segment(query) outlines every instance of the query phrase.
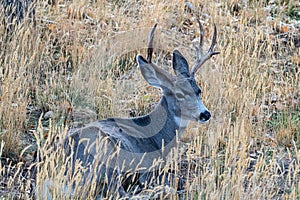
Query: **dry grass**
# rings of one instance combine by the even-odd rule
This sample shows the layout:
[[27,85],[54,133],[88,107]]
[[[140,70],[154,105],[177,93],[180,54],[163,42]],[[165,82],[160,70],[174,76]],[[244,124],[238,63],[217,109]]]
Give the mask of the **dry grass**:
[[[187,130],[179,148],[179,162],[172,162],[163,170],[174,169],[176,174],[186,179],[185,191],[181,194],[176,194],[171,188],[169,192],[162,193],[162,186],[149,188],[135,197],[140,198],[155,194],[160,198],[185,199],[300,199],[299,169],[300,125],[299,103],[300,87],[299,66],[300,62],[299,35],[299,16],[293,14],[294,7],[299,8],[299,2],[295,1],[277,1],[269,4],[264,1],[190,1],[195,11],[187,10],[185,1],[86,1],[76,1],[72,2],[58,1],[49,6],[46,1],[38,0],[36,4],[37,26],[20,25],[13,33],[6,34],[4,25],[0,25],[0,142],[0,153],[1,157],[0,170],[0,198],[31,198],[35,190],[42,191],[46,180],[52,180],[59,185],[66,181],[64,174],[64,156],[59,149],[53,150],[53,144],[64,137],[68,127],[107,117],[137,115],[149,112],[160,98],[158,90],[149,87],[135,68],[135,54],[140,53],[145,55],[146,41],[149,31],[156,21],[159,25],[155,40],[156,61],[166,69],[170,68],[169,55],[174,48],[180,49],[191,64],[195,60],[191,41],[199,36],[197,24],[194,19],[199,13],[209,39],[212,34],[212,24],[216,23],[218,30],[218,50],[222,52],[202,68],[197,76],[203,91],[202,98],[212,114],[212,120],[206,125],[191,124]],[[88,193],[82,193],[82,188],[77,188],[73,197],[79,199],[92,196],[96,189],[93,184],[83,189]],[[67,198],[61,191],[61,187],[51,189],[53,199]],[[271,14],[275,16],[272,21],[268,18]],[[37,174],[31,170],[36,165]],[[112,198],[118,195],[112,192]],[[33,160],[36,156],[41,160]],[[41,191],[39,195],[47,195]]]

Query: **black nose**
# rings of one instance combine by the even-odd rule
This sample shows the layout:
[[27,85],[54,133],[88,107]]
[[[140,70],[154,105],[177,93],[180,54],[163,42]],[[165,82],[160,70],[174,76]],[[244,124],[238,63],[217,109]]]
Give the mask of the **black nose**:
[[210,112],[206,111],[199,114],[201,115],[199,117],[200,121],[205,122],[209,120],[211,116]]

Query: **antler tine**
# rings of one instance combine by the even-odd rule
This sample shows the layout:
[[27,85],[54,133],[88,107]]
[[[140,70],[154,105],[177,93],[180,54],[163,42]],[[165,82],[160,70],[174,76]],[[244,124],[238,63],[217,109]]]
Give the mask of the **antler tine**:
[[200,56],[198,56],[198,58],[203,55],[203,40],[205,32],[204,31],[202,24],[198,18],[197,17],[198,26],[199,24],[200,34],[200,35],[199,43],[200,47],[198,55],[200,52]]
[[198,58],[202,57],[203,53],[203,41],[204,35],[205,33],[202,25],[199,19],[200,18],[197,18],[198,26],[199,24],[200,33],[199,44],[196,44],[194,43],[195,52],[197,57]]
[[150,64],[151,63],[153,51],[153,45],[154,33],[156,29],[157,25],[157,22],[153,27],[151,31],[149,36],[149,40],[147,54],[147,60]]
[[[218,52],[214,51],[215,46],[217,42],[217,29],[215,23],[214,26],[214,31],[212,40],[211,45],[208,51],[204,56],[203,53],[203,43],[204,31],[201,23],[198,19],[198,21],[200,28],[200,49],[199,47],[195,49],[198,51],[197,54],[198,58],[195,64],[192,68],[191,71],[191,75],[194,76],[194,75],[201,66],[209,59],[214,55],[216,55],[220,53],[221,52]],[[199,55],[201,56],[198,56]]]
[[214,25],[214,32],[211,45],[209,51],[210,52],[214,53],[212,55],[212,56],[221,53],[219,52],[214,52],[214,48],[217,42],[216,40],[217,38],[217,30],[215,22]]

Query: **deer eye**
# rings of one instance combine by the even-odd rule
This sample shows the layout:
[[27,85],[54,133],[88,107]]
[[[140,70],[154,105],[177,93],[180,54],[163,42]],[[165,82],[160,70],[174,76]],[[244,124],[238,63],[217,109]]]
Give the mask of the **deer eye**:
[[184,94],[180,92],[176,92],[175,95],[177,99],[182,100],[186,97],[185,96]]

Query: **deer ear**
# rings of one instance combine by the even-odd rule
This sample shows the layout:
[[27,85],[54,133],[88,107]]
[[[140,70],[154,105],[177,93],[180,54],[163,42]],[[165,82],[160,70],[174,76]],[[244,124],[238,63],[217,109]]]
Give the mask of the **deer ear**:
[[162,69],[157,67],[156,65],[152,63],[148,63],[141,55],[137,55],[137,62],[143,76],[146,81],[151,85],[155,87],[158,87],[164,90],[167,89],[169,89],[170,90],[172,86],[172,80],[168,73]]
[[176,75],[178,75],[180,74],[186,77],[188,77],[190,76],[188,63],[187,62],[185,58],[183,56],[178,50],[174,50],[173,53],[173,68]]

